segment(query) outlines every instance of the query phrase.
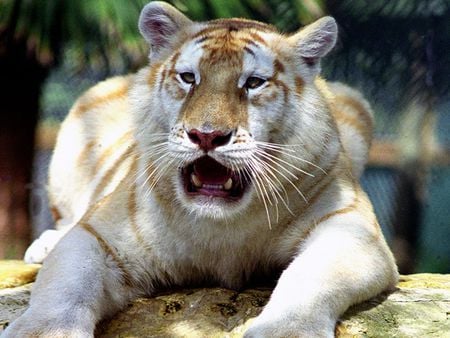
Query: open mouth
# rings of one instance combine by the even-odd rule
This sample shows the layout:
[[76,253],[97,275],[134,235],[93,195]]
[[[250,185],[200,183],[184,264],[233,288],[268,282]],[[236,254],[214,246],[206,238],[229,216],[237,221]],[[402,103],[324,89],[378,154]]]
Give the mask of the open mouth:
[[208,156],[203,156],[182,169],[182,176],[185,190],[188,195],[202,195],[212,197],[220,197],[225,199],[236,200],[241,199],[249,184],[249,180],[247,176],[239,173],[228,168]]

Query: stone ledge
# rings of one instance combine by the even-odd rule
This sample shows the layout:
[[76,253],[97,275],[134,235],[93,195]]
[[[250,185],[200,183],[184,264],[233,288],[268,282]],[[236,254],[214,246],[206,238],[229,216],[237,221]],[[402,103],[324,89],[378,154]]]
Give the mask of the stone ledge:
[[[251,289],[240,292],[219,288],[202,288],[204,289],[179,290],[173,293],[160,295],[152,298],[142,298],[135,301],[124,310],[111,319],[100,324],[96,336],[103,337],[240,337],[253,318],[262,310],[270,295],[270,289]],[[380,296],[353,307],[344,315],[336,329],[336,337],[450,337],[450,275],[426,274],[402,276],[397,290],[391,294]],[[0,330],[24,311],[29,301],[31,283],[40,266],[28,266],[18,261],[0,262]]]

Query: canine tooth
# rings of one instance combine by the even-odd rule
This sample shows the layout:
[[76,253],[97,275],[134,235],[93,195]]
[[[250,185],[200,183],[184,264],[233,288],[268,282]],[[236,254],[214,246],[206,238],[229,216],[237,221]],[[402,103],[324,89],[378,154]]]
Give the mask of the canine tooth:
[[199,179],[195,174],[192,174],[191,177],[192,182],[197,188],[201,188],[203,184],[202,183]]
[[224,189],[226,190],[230,190],[232,187],[233,182],[231,178],[229,178],[225,183],[223,186]]

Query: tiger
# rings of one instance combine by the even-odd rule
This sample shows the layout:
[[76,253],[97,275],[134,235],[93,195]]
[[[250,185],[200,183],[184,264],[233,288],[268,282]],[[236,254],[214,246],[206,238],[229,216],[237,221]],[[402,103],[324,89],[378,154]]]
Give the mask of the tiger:
[[395,260],[384,238],[370,202],[359,183],[372,137],[373,121],[371,107],[360,92],[341,83],[328,82],[321,77],[320,61],[336,46],[338,23],[331,17],[323,17],[293,33],[282,33],[271,25],[247,19],[234,18],[195,22],[167,3],[154,1],[146,5],[140,14],[138,28],[150,48],[148,65],[134,74],[116,77],[99,83],[79,98],[61,126],[49,172],[49,197],[58,230],[43,235],[27,252],[27,261],[44,261],[34,285],[28,309],[6,329],[2,337],[93,337],[97,322],[123,309],[133,299],[178,287],[197,285],[214,285],[239,290],[262,276],[273,276],[275,284],[268,303],[249,325],[243,337],[333,337],[338,319],[349,307],[393,288],[399,279]]

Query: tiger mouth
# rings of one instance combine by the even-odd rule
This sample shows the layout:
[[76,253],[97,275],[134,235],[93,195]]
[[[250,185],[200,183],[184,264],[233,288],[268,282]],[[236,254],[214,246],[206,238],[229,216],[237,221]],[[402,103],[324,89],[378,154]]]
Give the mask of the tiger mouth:
[[239,200],[244,194],[250,184],[248,177],[237,172],[221,164],[209,156],[203,156],[188,165],[182,169],[182,177],[186,194],[192,196],[201,195],[209,197],[217,197],[232,200]]

